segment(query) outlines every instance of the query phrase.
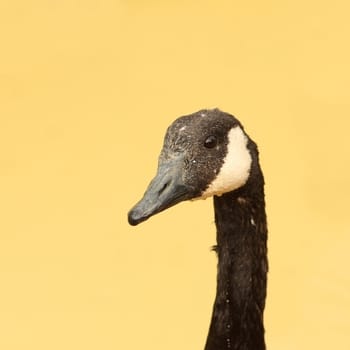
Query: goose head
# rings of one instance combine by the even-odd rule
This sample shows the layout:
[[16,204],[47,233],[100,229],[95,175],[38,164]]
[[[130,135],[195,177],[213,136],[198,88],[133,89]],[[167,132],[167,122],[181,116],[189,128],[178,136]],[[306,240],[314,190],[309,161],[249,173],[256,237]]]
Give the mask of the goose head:
[[220,196],[225,193],[233,191],[245,185],[249,178],[254,160],[254,144],[246,134],[240,122],[234,117],[217,109],[211,110],[201,110],[195,113],[176,119],[167,129],[162,150],[159,157],[157,174],[149,185],[143,197],[131,210],[128,215],[130,225],[136,225],[156,214],[182,201],[196,199],[204,199],[211,196]]

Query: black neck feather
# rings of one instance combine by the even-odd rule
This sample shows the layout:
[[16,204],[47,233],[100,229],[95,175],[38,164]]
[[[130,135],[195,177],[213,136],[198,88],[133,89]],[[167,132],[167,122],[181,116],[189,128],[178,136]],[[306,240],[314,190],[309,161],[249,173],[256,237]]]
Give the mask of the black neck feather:
[[264,180],[259,168],[252,181],[248,181],[246,185],[239,189],[225,194],[220,197],[214,197],[215,218],[217,229],[217,245],[215,249],[218,256],[217,293],[213,309],[213,313],[205,350],[224,350],[228,349],[243,350],[265,350],[263,316],[266,294],[266,278],[268,266],[267,261],[267,231],[264,196]]

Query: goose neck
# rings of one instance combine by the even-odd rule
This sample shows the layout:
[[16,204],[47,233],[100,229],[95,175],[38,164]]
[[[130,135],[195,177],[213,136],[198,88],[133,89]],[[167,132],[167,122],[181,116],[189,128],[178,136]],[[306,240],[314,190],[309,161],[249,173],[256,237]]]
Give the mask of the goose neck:
[[215,217],[217,229],[217,246],[215,247],[218,257],[217,290],[212,319],[207,342],[206,350],[222,350],[226,349],[253,350],[265,350],[263,316],[266,294],[267,254],[266,242],[267,234],[265,208],[263,194],[256,196],[243,191],[234,191],[219,197],[214,197]]

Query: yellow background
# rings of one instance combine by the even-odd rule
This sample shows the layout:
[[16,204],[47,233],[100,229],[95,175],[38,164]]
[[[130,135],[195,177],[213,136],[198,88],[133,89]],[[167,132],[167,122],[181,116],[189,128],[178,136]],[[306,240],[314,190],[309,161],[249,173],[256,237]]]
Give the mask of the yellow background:
[[178,116],[207,107],[218,107],[236,115],[259,145],[266,179],[266,192],[270,233],[269,244],[270,271],[266,316],[267,341],[269,350],[350,349],[349,198],[350,57],[349,40],[350,30],[348,1],[136,1],[60,0],[0,1],[0,297],[0,349],[131,349],[203,349],[207,333],[215,291],[216,257],[208,248],[216,242],[211,200],[181,204],[135,228],[127,224],[126,213],[141,196],[154,173],[165,129]]

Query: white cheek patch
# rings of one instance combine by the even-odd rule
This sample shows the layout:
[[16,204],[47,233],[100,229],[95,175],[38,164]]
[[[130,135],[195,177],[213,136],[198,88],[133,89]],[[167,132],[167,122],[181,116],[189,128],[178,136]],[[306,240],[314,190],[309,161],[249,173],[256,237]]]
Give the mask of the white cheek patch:
[[219,196],[224,193],[232,191],[244,185],[248,179],[250,171],[252,160],[250,153],[247,147],[248,140],[242,129],[239,127],[234,127],[229,131],[228,138],[227,153],[222,166],[218,174],[203,193],[200,198],[204,199],[210,196],[216,195]]

